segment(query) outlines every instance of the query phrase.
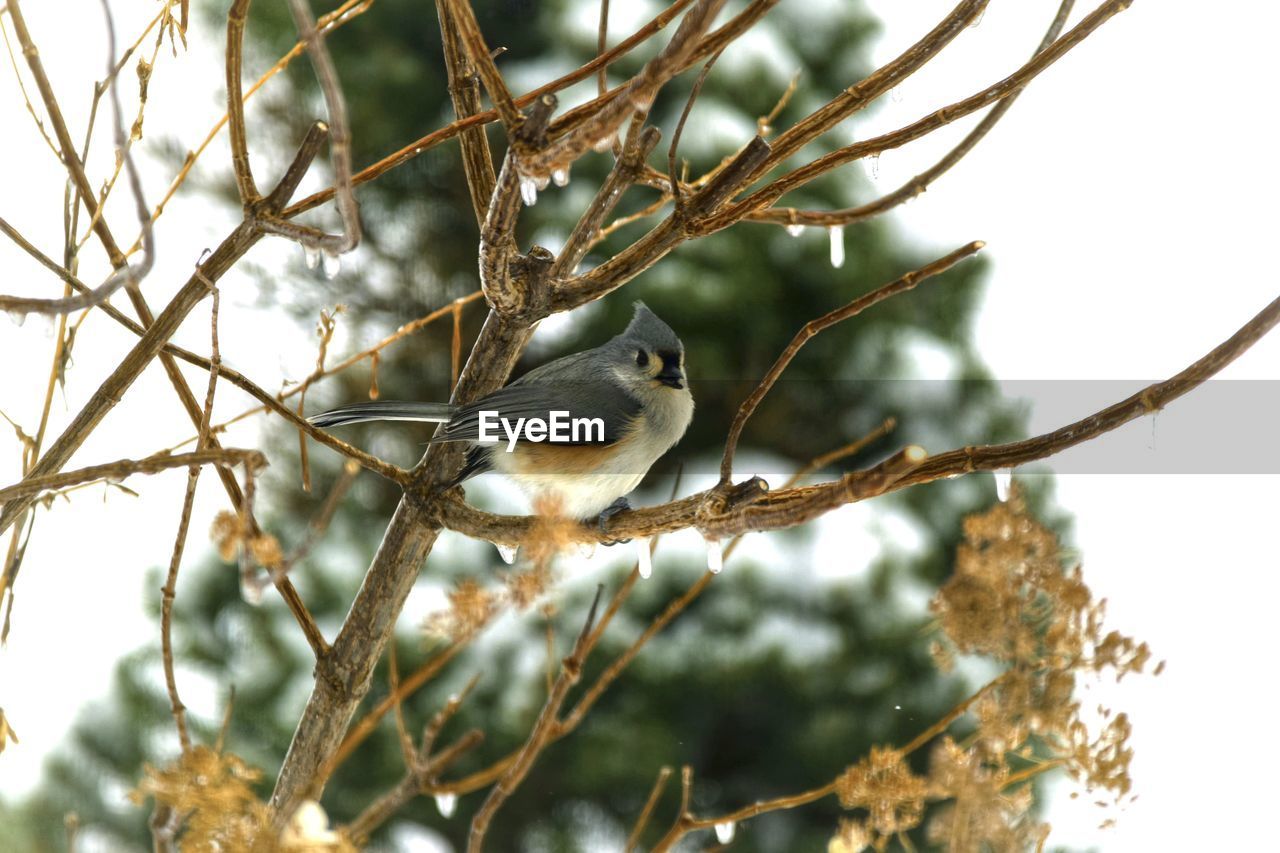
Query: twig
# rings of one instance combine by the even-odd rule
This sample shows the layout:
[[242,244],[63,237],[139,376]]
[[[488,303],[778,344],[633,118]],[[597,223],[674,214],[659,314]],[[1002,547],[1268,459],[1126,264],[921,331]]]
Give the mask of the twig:
[[405,776],[399,783],[368,806],[347,828],[347,833],[354,844],[363,845],[374,830],[389,818],[405,804],[418,795],[432,792],[437,777],[467,751],[480,743],[484,739],[480,730],[471,730],[456,742],[432,758],[431,751],[441,729],[458,711],[478,682],[476,675],[459,695],[453,696],[425,727],[421,746],[417,753],[410,753]]
[[945,107],[911,124],[877,137],[845,146],[795,169],[762,188],[707,218],[702,224],[704,231],[719,230],[741,219],[754,210],[766,208],[783,195],[844,164],[907,144],[1005,97],[1023,87],[1095,31],[1108,20],[1131,5],[1132,0],[1110,0],[1097,8],[1017,71],[974,95]]
[[984,13],[989,0],[963,0],[927,34],[901,54],[775,138],[773,142],[773,155],[763,164],[755,177],[763,174],[795,153],[803,146],[914,74],[944,49],[961,33]]
[[[604,55],[607,42],[609,11],[609,0],[601,0],[597,40],[597,56]],[[598,96],[603,96],[608,89],[607,80],[607,66],[602,65],[598,72],[597,91]]]
[[[998,102],[964,139],[930,168],[914,177],[895,190],[868,203],[849,208],[827,211],[804,210],[774,207],[753,212],[746,217],[749,221],[777,223],[787,225],[808,225],[819,226],[848,225],[880,215],[924,193],[931,184],[957,164],[981,141],[1009,110],[1023,90],[1015,90]],[[1059,35],[1067,20],[1074,5],[1074,0],[1062,0],[1059,9],[1033,57],[1047,48]]]
[[[163,669],[172,712],[183,753],[190,751],[191,745],[186,722],[185,707],[180,698],[177,686],[172,643],[172,609],[176,594],[176,584],[189,527],[195,494],[201,468],[194,464],[189,468],[181,515],[165,583],[161,590],[161,640]],[[212,411],[217,382],[217,372],[210,370],[201,426],[201,437],[196,451],[203,451],[207,449]],[[218,338],[218,324],[219,294],[215,288],[211,301],[211,361],[216,365],[221,359]]]
[[[607,66],[626,54],[664,28],[694,0],[677,0],[649,22],[605,54],[586,63],[573,71],[515,99],[516,106],[524,109],[543,95],[554,93],[590,77],[600,68]],[[469,118],[455,121],[416,140],[353,175],[353,184],[358,185],[372,180],[412,159],[468,129],[495,121],[498,117],[496,110],[487,110]],[[330,187],[314,193],[286,209],[283,216],[289,218],[318,206],[333,197],[334,189]],[[601,102],[622,91],[621,85],[605,95]],[[754,4],[771,6],[779,0],[757,0]]]
[[119,480],[134,474],[153,474],[166,470],[194,465],[214,465],[227,466],[243,464],[254,471],[266,466],[267,459],[260,451],[231,448],[220,448],[181,454],[152,456],[134,460],[126,459],[69,471],[27,477],[12,486],[0,488],[0,504],[4,504],[6,513],[11,505],[24,498],[30,498],[46,491],[61,489],[81,483],[99,480]]
[[573,126],[539,150],[519,152],[520,173],[535,176],[551,174],[555,170],[565,168],[601,140],[615,134],[623,121],[635,110],[647,111],[661,87],[685,66],[712,22],[724,4],[724,0],[697,0],[680,24],[668,45],[646,65],[628,85],[624,93],[607,102],[585,121]]
[[624,853],[632,853],[638,846],[644,830],[655,808],[665,786],[672,773],[672,769],[668,766],[663,766],[660,771],[643,808],[628,838],[624,848]]
[[[261,238],[251,219],[246,219],[202,262],[132,349],[108,377],[30,472],[28,477],[43,477],[59,470],[107,413],[115,406],[196,304],[208,294],[210,287]],[[299,163],[308,164],[315,155],[318,141],[310,134],[280,184],[281,188],[288,185],[288,193],[281,194],[280,203],[284,203],[305,170]],[[22,497],[8,503],[0,514],[0,532],[8,528],[30,504],[31,497]],[[198,419],[198,407],[185,383],[173,377],[178,367],[165,363],[166,368],[189,410]],[[146,304],[139,299],[135,304],[145,312]],[[238,490],[227,484],[228,494],[236,494]],[[302,614],[291,605],[297,616]],[[130,295],[136,294],[136,289],[130,289]]]
[[604,221],[614,210],[626,191],[634,182],[637,174],[660,139],[662,133],[655,127],[643,127],[643,114],[636,114],[620,153],[604,182],[570,234],[550,271],[550,278],[555,281],[574,272],[596,238]]
[[783,351],[754,390],[739,407],[727,435],[720,471],[720,482],[725,485],[730,481],[734,456],[741,433],[747,421],[805,343],[826,329],[854,316],[884,300],[912,289],[920,283],[949,269],[957,263],[975,254],[985,246],[981,240],[970,243],[843,306],[805,324]]
[[681,207],[680,179],[677,170],[677,152],[680,139],[685,125],[700,91],[712,68],[721,54],[717,52],[708,59],[695,81],[675,128],[668,152],[668,169],[670,184],[670,193],[678,214]]
[[[435,0],[439,20],[450,95],[457,119],[465,119],[475,115],[481,111],[479,84],[471,66],[467,63],[457,27],[450,13],[446,0]],[[466,180],[477,222],[482,228],[496,181],[492,159],[484,126],[477,125],[461,132],[459,138]]]
[[[93,190],[77,153],[50,82],[39,56],[39,52],[32,39],[26,25],[19,0],[7,0],[7,7],[20,46],[49,116],[64,164],[84,203],[91,216],[96,216],[98,208]],[[124,262],[124,256],[100,218],[95,228],[106,250],[113,267],[120,267]]]
[[325,100],[329,119],[330,155],[335,177],[337,208],[342,221],[343,231],[342,235],[327,235],[312,242],[303,241],[304,245],[313,246],[337,255],[350,252],[359,245],[361,238],[359,211],[353,192],[350,147],[350,129],[345,99],[330,55],[311,11],[308,0],[289,0],[289,6],[302,41],[306,43],[309,56]]
[[513,133],[523,118],[495,63],[490,49],[484,39],[469,0],[442,0],[449,11],[449,16],[468,55],[509,135]]
[[739,153],[697,192],[689,200],[678,216],[675,212],[632,245],[588,272],[557,284],[552,297],[552,310],[567,310],[598,298],[618,288],[653,265],[678,245],[699,232],[693,230],[699,218],[709,215],[739,189],[761,162],[768,158],[771,149],[768,143],[757,135]]
[[[717,493],[714,489],[660,505],[618,514],[610,522],[606,535],[586,525],[571,532],[576,541],[590,542],[646,536],[698,526],[710,538],[725,538],[745,532],[786,528],[804,523],[839,506],[920,484],[982,470],[1003,470],[1047,458],[1073,446],[1090,441],[1141,416],[1154,412],[1198,386],[1243,353],[1280,322],[1280,297],[1211,352],[1168,380],[1153,384],[1137,394],[1060,429],[1025,440],[1004,444],[960,448],[925,458],[919,449],[868,469],[851,472],[838,480],[813,486],[774,490],[730,511],[719,513],[706,509]],[[457,500],[443,500],[438,506],[439,520],[446,527],[477,539],[514,544],[522,542],[532,526],[529,518],[486,514]]]
[[320,775],[325,779],[353,753],[356,748],[372,733],[385,714],[432,679],[464,647],[462,643],[454,643],[424,663],[406,679],[400,680],[391,694],[384,698],[351,728]]
[[562,661],[561,671],[524,746],[514,761],[495,785],[482,805],[473,817],[468,838],[467,853],[478,853],[482,848],[483,840],[493,816],[524,779],[541,752],[555,737],[559,709],[572,686],[580,679],[582,666],[591,649],[590,639],[603,587],[598,585],[595,597],[571,654]]
[[[174,176],[164,196],[153,211],[150,218],[153,224],[161,217],[168,203],[184,183],[197,161],[223,128],[228,125],[229,115],[224,112],[207,133],[199,145],[189,152],[178,172]],[[374,0],[347,0],[343,4],[320,18],[318,24],[321,32],[327,33],[344,25],[369,9]],[[265,83],[285,68],[305,50],[305,45],[300,39],[243,94],[243,102],[247,102]],[[125,254],[130,256],[141,246],[140,236]]]
[[250,0],[234,0],[227,14],[227,30],[225,72],[227,95],[227,114],[232,163],[241,202],[246,210],[260,198],[252,172],[247,147],[247,136],[244,119],[242,84],[242,62],[244,33]]

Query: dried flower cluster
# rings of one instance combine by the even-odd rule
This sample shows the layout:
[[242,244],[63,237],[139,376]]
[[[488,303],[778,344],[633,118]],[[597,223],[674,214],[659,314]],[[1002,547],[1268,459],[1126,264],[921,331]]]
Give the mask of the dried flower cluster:
[[202,851],[234,851],[238,853],[353,853],[356,849],[341,834],[329,828],[327,816],[317,803],[309,802],[300,808],[278,839],[272,832],[267,807],[254,793],[253,784],[261,778],[261,772],[233,754],[219,751],[206,746],[197,746],[185,751],[167,767],[159,768],[147,765],[142,780],[130,794],[131,800],[140,804],[151,797],[158,808],[166,808],[182,818],[181,850]]
[[1104,602],[1094,601],[1078,567],[1065,566],[1056,535],[1032,517],[1016,491],[1010,499],[967,519],[952,578],[939,590],[931,606],[943,637],[932,646],[940,668],[949,669],[958,653],[983,655],[1007,666],[1004,672],[927,734],[936,734],[967,712],[977,728],[961,741],[945,735],[934,745],[927,775],[915,774],[906,763],[907,754],[927,737],[904,749],[878,747],[836,779],[834,789],[843,807],[867,812],[866,819],[842,822],[829,847],[841,853],[870,845],[883,850],[889,840],[921,825],[926,801],[945,803],[925,826],[927,841],[951,850],[1023,850],[1042,846],[1050,828],[1032,818],[1032,778],[1048,769],[1063,767],[1088,790],[1109,793],[1099,804],[1122,801],[1131,792],[1128,716],[1100,707],[1101,729],[1095,731],[1084,721],[1075,691],[1078,680],[1108,672],[1117,677],[1144,671],[1151,660],[1149,647],[1115,631],[1103,632]]
[[510,572],[504,577],[502,589],[488,590],[470,577],[459,582],[448,595],[448,609],[429,615],[425,625],[427,635],[453,642],[465,641],[483,628],[508,605],[522,612],[534,605],[551,587],[555,580],[553,559],[574,544],[573,532],[578,528],[578,523],[560,514],[557,506],[541,502],[535,507],[537,514],[530,535],[523,544],[523,550],[531,565],[526,570]]
[[262,774],[233,754],[220,752],[206,746],[196,746],[183,752],[173,763],[163,768],[145,766],[143,779],[129,796],[136,804],[152,797],[158,806],[165,806],[185,816],[182,844],[185,850],[231,850],[267,853],[279,849],[270,834],[267,807],[257,797],[252,787]]
[[254,564],[268,570],[280,568],[284,559],[283,551],[277,538],[269,533],[261,532],[254,533],[251,527],[241,515],[228,511],[221,511],[215,517],[210,529],[210,536],[221,558],[225,561],[233,561],[241,549],[246,549]]

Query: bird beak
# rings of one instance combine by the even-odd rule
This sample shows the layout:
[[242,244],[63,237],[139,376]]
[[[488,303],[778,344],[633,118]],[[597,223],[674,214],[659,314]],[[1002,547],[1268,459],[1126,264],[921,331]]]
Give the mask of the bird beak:
[[677,367],[665,367],[662,371],[657,374],[655,378],[662,384],[675,389],[681,389],[684,387],[683,382],[684,377],[681,370]]

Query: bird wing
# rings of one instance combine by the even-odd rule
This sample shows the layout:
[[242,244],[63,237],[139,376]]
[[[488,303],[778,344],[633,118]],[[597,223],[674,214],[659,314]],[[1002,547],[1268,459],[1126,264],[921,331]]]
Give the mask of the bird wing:
[[[521,418],[538,418],[549,423],[552,411],[568,412],[571,419],[583,418],[600,419],[603,423],[604,441],[551,441],[549,437],[546,443],[568,445],[597,444],[614,444],[624,436],[640,413],[640,403],[615,383],[606,379],[583,381],[566,381],[544,376],[529,375],[470,404],[460,408],[449,422],[435,437],[434,441],[479,441],[480,412],[493,412],[513,425]],[[505,434],[500,426],[496,432],[505,441]]]

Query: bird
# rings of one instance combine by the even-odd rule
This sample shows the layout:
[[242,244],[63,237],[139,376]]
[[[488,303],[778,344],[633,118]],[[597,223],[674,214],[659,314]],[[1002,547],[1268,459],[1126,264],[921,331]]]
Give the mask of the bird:
[[640,483],[652,465],[682,438],[692,419],[695,404],[686,378],[684,346],[674,330],[640,301],[635,302],[633,318],[623,332],[602,345],[553,360],[534,369],[509,384],[466,405],[405,401],[367,401],[313,415],[309,420],[318,427],[329,428],[370,421],[419,421],[443,424],[431,442],[464,442],[471,445],[461,468],[448,484],[451,488],[483,472],[494,471],[511,479],[530,497],[535,507],[550,507],[565,517],[597,522],[603,532],[610,517],[631,508],[627,497]]

